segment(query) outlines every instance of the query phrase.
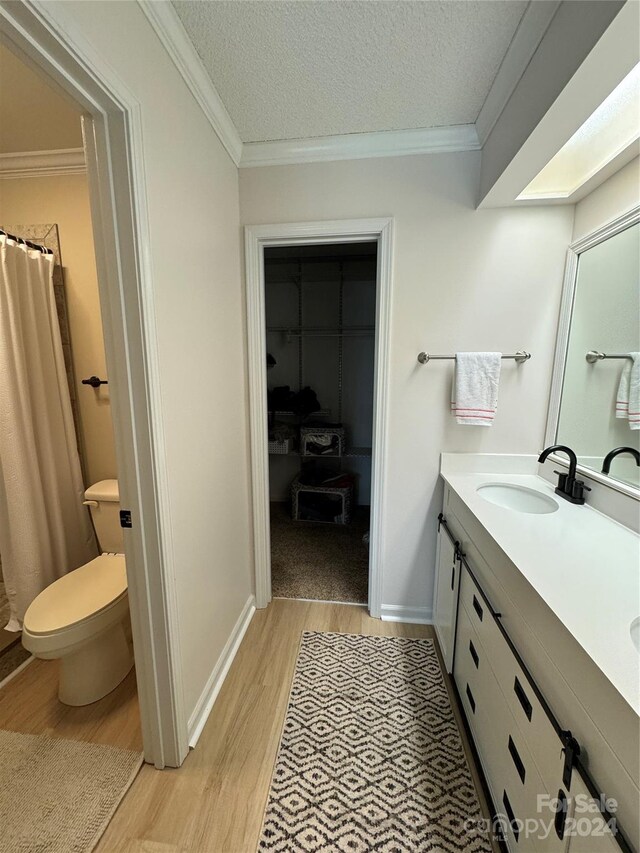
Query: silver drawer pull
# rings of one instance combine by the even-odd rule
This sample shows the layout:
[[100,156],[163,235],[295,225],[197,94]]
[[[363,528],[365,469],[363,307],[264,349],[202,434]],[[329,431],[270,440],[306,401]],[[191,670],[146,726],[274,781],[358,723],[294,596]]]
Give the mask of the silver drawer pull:
[[480,667],[479,666],[479,657],[477,652],[472,641],[470,639],[469,644],[469,651],[474,663],[476,668]]

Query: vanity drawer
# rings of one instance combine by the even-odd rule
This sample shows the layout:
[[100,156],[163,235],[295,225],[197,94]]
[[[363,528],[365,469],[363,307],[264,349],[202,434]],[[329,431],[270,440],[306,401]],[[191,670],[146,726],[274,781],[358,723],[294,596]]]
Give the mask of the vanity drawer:
[[[562,760],[558,748],[554,780],[550,787],[543,782],[528,747],[494,675],[487,653],[464,606],[459,609],[457,629],[454,675],[465,713],[469,724],[496,810],[506,827],[507,843],[511,851],[534,851],[538,853],[561,853],[566,846],[548,826],[553,817],[550,812],[538,813],[538,796],[557,797],[562,770]],[[546,824],[540,834],[537,822],[540,818]],[[523,821],[522,827],[517,823],[511,828],[509,821]]]
[[[478,639],[464,610],[460,607],[456,632],[456,650],[453,673],[459,695],[464,708],[466,718],[472,731],[479,752],[483,752],[482,746],[479,742],[478,720],[484,709],[479,704],[481,680],[485,674],[486,664],[483,663],[481,672],[479,654],[477,650],[481,648]],[[493,674],[489,671],[492,680]]]
[[502,693],[521,736],[531,751],[537,769],[544,783],[552,788],[558,780],[558,761],[562,744],[548,716],[536,695],[529,679],[501,631],[491,608],[466,568],[460,582],[461,602],[484,647],[497,684]]
[[562,743],[542,704],[539,700],[526,674],[518,662],[505,638],[499,648],[492,663],[497,682],[502,690],[519,731],[530,749],[537,768],[544,782],[552,787],[559,780],[558,767],[562,765],[560,758]]
[[562,762],[559,757],[557,764],[556,783],[551,787],[545,784],[537,770],[531,754],[521,737],[511,716],[508,732],[500,746],[502,759],[501,763],[504,769],[504,788],[516,818],[523,822],[516,844],[518,850],[531,849],[538,853],[563,853],[566,848],[566,840],[559,838],[554,828],[554,813],[542,804],[550,802],[556,798],[561,787]]
[[492,608],[465,566],[460,579],[460,602],[464,607],[476,632],[490,659],[500,652],[500,647],[505,643],[497,624]]

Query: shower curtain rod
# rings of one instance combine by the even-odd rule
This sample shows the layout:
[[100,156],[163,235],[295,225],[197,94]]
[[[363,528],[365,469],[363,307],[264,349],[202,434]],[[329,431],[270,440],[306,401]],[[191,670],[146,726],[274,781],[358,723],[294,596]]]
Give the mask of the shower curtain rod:
[[0,229],[0,234],[5,236],[9,239],[21,244],[25,245],[29,248],[40,251],[44,254],[54,254],[52,249],[36,244],[31,241],[10,234],[3,229]]

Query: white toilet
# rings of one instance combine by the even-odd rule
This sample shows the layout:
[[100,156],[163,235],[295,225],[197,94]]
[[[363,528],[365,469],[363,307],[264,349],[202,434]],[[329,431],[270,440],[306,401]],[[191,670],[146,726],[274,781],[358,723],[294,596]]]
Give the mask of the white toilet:
[[60,659],[59,698],[65,705],[80,706],[95,702],[113,690],[125,677],[133,665],[132,647],[129,638],[129,615],[126,572],[122,532],[119,515],[120,506],[117,480],[103,480],[85,491],[85,504],[89,506],[102,555],[57,580],[37,596],[26,612],[23,625],[22,643],[34,656],[44,659]]

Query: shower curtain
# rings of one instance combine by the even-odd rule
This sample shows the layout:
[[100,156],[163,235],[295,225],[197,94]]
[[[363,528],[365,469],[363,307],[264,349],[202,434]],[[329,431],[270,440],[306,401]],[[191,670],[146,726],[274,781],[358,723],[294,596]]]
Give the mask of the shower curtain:
[[87,509],[83,505],[83,485],[52,282],[54,260],[52,255],[28,248],[0,234],[0,555],[10,614],[7,630],[18,631],[30,602],[50,583],[98,555],[97,546]]

